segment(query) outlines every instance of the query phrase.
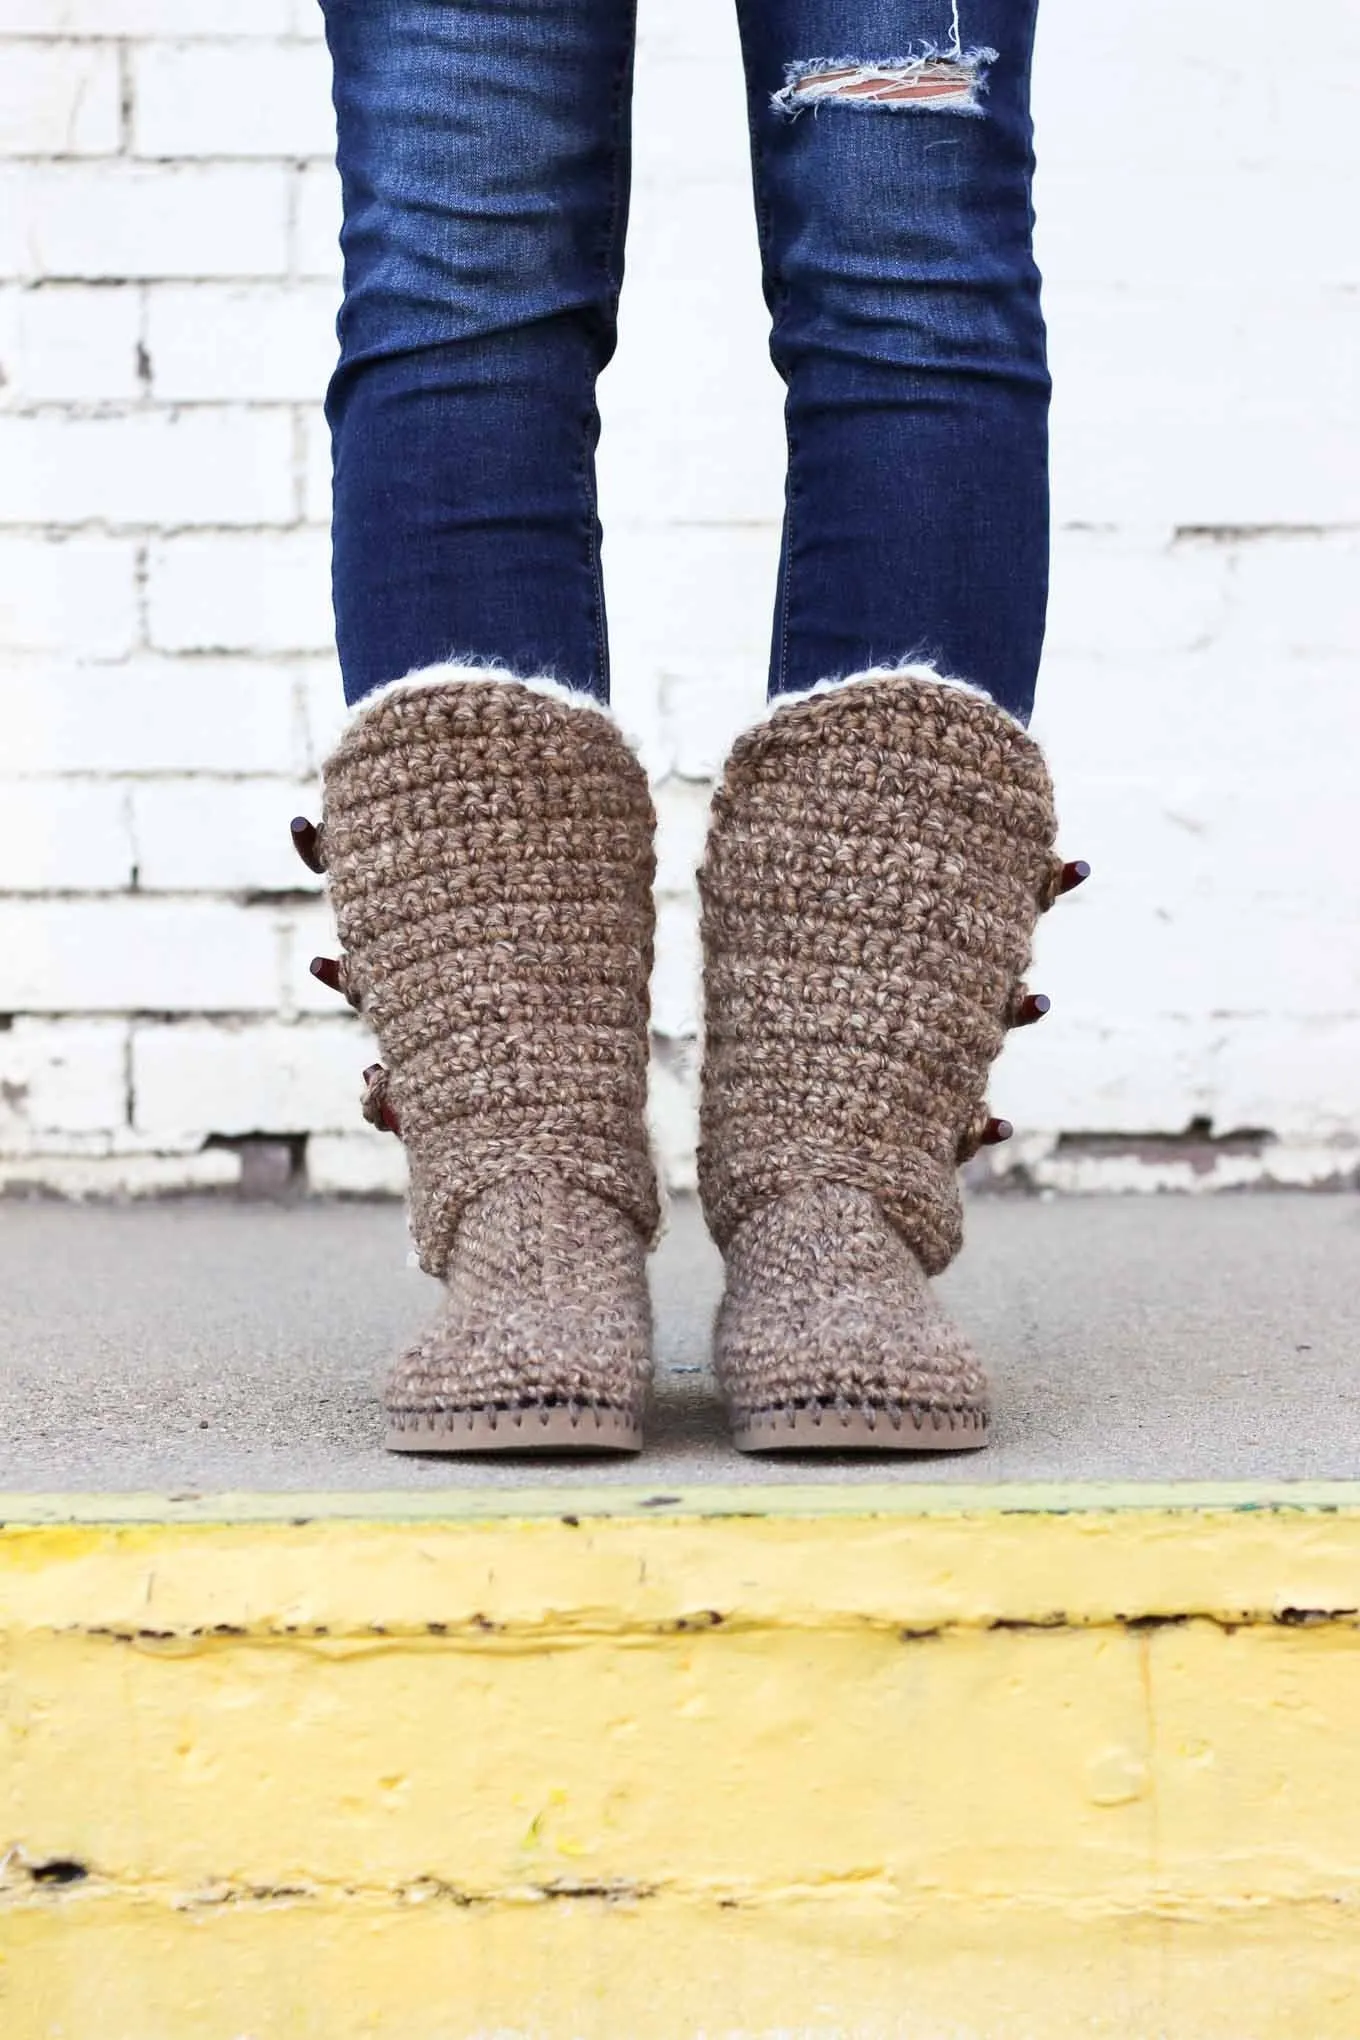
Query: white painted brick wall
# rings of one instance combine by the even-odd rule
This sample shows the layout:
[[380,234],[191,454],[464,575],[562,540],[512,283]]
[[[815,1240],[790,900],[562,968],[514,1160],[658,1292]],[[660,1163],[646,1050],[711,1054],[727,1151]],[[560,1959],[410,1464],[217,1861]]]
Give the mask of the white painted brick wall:
[[0,419],[0,524],[71,526],[87,522],[151,527],[205,525],[276,525],[288,523],[293,513],[292,420],[282,407],[242,409],[201,406],[186,410],[141,410],[113,416],[73,418],[66,409]]
[[289,201],[293,180],[289,166],[264,163],[148,164],[118,158],[100,162],[11,163],[0,166],[0,270],[27,281],[220,277],[273,277],[287,273]]
[[8,41],[0,74],[0,155],[28,157],[108,156],[119,149],[121,132],[121,72],[117,45],[100,43],[83,45],[66,42],[25,42]]
[[376,1053],[362,1029],[338,1019],[300,1026],[266,1023],[138,1023],[132,1028],[130,1071],[137,1131],[156,1136],[205,1138],[211,1134],[248,1135],[264,1131],[348,1134],[355,1132],[362,1065]]
[[[30,651],[54,655],[54,659],[115,660],[133,653],[138,635],[138,548],[132,541],[52,532],[37,536],[0,532],[0,642],[5,646],[4,691],[7,705],[19,702],[20,715],[6,720],[5,759],[11,759],[16,738],[21,750],[25,748],[32,686],[46,690],[51,683],[41,674],[25,676],[18,671],[17,658]],[[48,715],[56,712],[50,703],[43,702]]]
[[93,286],[50,284],[37,290],[0,285],[0,357],[6,373],[0,403],[5,410],[23,411],[37,405],[131,404],[140,394],[138,343],[143,314],[141,293],[122,283]]
[[[0,1180],[85,1194],[231,1184],[242,1164],[227,1142],[308,1135],[308,1179],[327,1193],[400,1189],[401,1148],[364,1130],[355,1108],[365,1033],[305,971],[309,955],[334,948],[328,911],[286,841],[341,717],[328,599],[329,452],[319,406],[334,352],[339,209],[320,9],[303,0],[0,0],[0,1151]],[[1098,878],[1043,925],[1035,977],[1056,999],[1047,1025],[1012,1038],[992,1092],[1023,1135],[1000,1156],[1061,1185],[1250,1181],[1263,1164],[1238,1154],[1199,1174],[1173,1156],[1153,1170],[1057,1136],[1177,1132],[1195,1118],[1275,1133],[1264,1167],[1300,1182],[1354,1172],[1360,1140],[1360,880],[1351,850],[1360,737],[1360,250],[1345,211],[1360,168],[1360,20],[1350,0],[1314,0],[1306,92],[1280,72],[1276,23],[1262,0],[1043,0],[1037,99],[1042,166],[1037,198],[1056,373],[1054,599],[1038,723],[1058,771],[1066,850],[1091,857]],[[766,357],[735,31],[729,0],[644,1],[636,115],[636,177],[621,351],[603,386],[602,477],[619,712],[654,777],[661,820],[654,1125],[672,1182],[691,1183],[698,967],[692,884],[712,772],[763,691],[783,452],[778,385]]]
[[250,43],[146,43],[132,55],[132,144],[135,155],[161,159],[326,157],[334,148],[334,129],[328,96],[329,74],[324,48],[311,42],[258,42]]
[[146,341],[151,395],[163,402],[293,403],[315,409],[333,364],[335,296],[333,283],[215,284],[201,281],[182,285],[166,284],[148,295]]
[[329,538],[324,529],[311,528],[240,534],[174,535],[158,542],[149,549],[147,579],[149,640],[156,649],[173,653],[206,649],[271,654],[324,650],[333,641],[328,578]]

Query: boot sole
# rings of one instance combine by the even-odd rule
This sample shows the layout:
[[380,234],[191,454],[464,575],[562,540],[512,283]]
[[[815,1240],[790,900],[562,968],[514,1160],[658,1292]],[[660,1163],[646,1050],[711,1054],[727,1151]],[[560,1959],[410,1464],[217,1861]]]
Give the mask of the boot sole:
[[732,1426],[733,1443],[738,1450],[748,1453],[776,1451],[957,1452],[983,1449],[989,1443],[990,1431],[986,1417],[971,1419],[941,1413],[919,1421],[905,1411],[895,1422],[886,1407],[867,1416],[861,1411],[841,1413],[835,1410],[788,1406],[756,1413]]
[[584,1406],[573,1409],[533,1406],[518,1409],[473,1409],[390,1415],[385,1444],[387,1451],[416,1454],[519,1453],[631,1454],[642,1450],[643,1436],[640,1422],[606,1406]]

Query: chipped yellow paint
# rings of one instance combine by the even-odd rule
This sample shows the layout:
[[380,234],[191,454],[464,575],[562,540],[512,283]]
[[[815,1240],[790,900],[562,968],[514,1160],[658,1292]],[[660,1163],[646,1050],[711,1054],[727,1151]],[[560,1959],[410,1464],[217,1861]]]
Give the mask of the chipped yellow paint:
[[0,1499],[0,2030],[7,2040],[456,2040],[504,2033],[544,2040],[745,2040],[842,2035],[861,2040],[1356,2040],[1360,2019],[1360,1490],[967,1490],[894,1487],[659,1495],[643,1490],[422,1498]]

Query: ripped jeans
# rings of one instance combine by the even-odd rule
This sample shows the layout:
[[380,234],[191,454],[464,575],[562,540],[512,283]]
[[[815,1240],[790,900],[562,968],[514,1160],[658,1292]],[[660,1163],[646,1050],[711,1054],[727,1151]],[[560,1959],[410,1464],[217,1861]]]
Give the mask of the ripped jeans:
[[[608,695],[609,673],[595,484],[596,378],[614,350],[627,214],[635,0],[323,0],[333,64],[345,209],[341,359],[327,398],[334,450],[334,596],[346,698],[454,654]],[[1023,719],[1031,709],[1048,593],[1047,368],[1032,229],[1029,79],[1037,0],[738,0],[746,72],[755,195],[773,359],[787,389],[788,474],[769,683],[774,694],[912,657],[981,686]]]

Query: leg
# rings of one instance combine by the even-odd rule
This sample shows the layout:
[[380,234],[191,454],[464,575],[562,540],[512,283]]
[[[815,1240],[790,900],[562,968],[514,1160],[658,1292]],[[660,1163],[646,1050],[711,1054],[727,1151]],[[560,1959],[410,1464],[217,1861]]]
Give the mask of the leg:
[[345,298],[340,318],[341,359],[327,402],[334,443],[334,596],[347,699],[355,702],[383,682],[456,655],[547,675],[607,699],[608,666],[594,474],[596,377],[613,352],[627,203],[634,0],[323,0],[334,69],[344,201]]
[[386,1063],[367,1072],[366,1116],[402,1137],[409,1161],[412,1227],[423,1267],[448,1287],[439,1321],[396,1365],[387,1386],[395,1451],[637,1450],[651,1368],[645,1254],[659,1217],[645,1122],[655,822],[645,773],[611,720],[594,487],[595,378],[612,351],[624,222],[633,0],[327,0],[346,202],[342,359],[328,400],[335,441],[335,590],[339,647],[353,715],[325,767],[323,825],[294,824],[303,857],[327,874],[345,956],[313,967],[370,1020]]
[[918,657],[976,684],[1023,721],[1030,712],[1043,633],[1048,559],[1047,438],[1048,377],[1032,237],[1029,78],[1037,0],[738,0],[748,76],[756,190],[775,363],[786,382],[789,461],[785,526],[771,668],[771,692],[797,691],[858,670]]
[[1028,78],[1036,0],[741,0],[773,357],[788,384],[789,477],[768,718],[735,744],[717,795],[701,881],[707,1006],[698,1184],[728,1271],[715,1355],[739,1446],[956,1450],[986,1443],[990,1406],[984,1372],[927,1287],[962,1243],[957,1165],[1010,1129],[982,1101],[987,1074],[1007,1031],[1046,1010],[1023,982],[1036,916],[1082,874],[1054,857],[1054,809],[1046,764],[1026,730],[1043,632],[1047,566],[1046,363],[1030,237]]

